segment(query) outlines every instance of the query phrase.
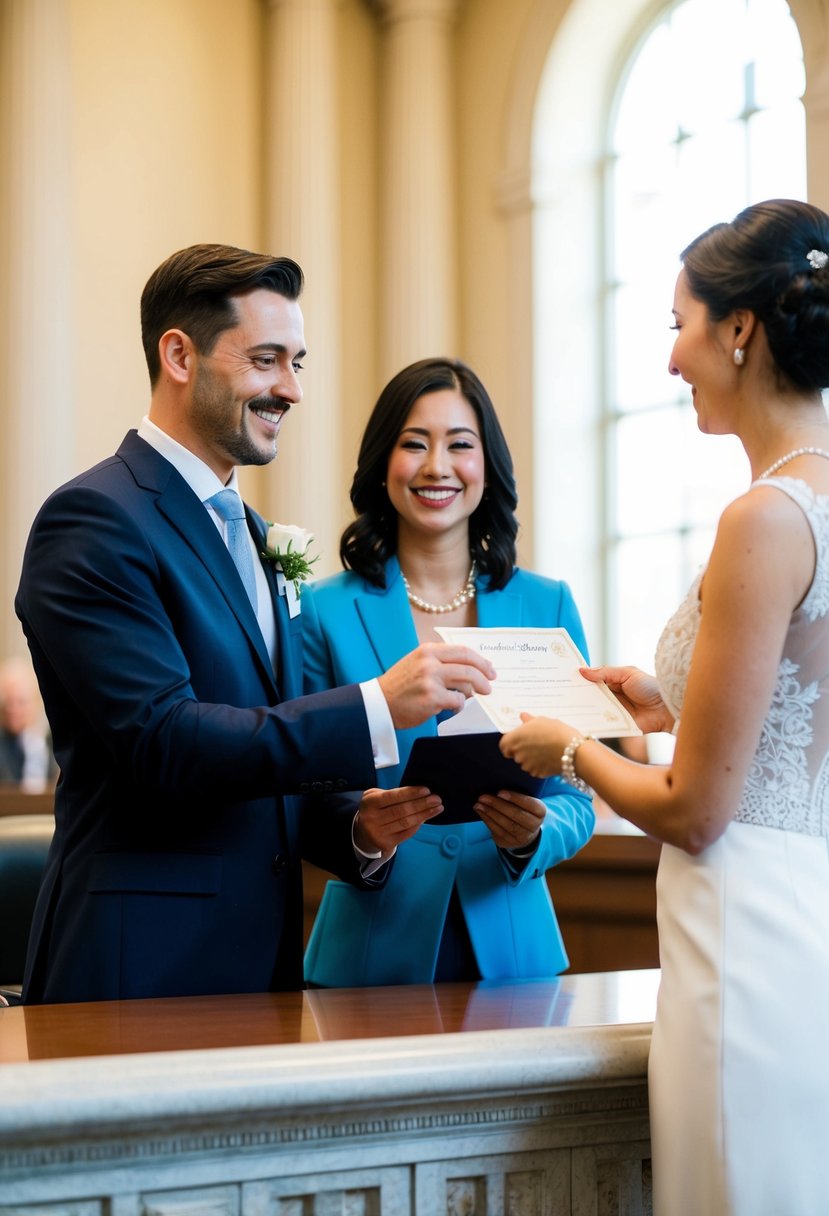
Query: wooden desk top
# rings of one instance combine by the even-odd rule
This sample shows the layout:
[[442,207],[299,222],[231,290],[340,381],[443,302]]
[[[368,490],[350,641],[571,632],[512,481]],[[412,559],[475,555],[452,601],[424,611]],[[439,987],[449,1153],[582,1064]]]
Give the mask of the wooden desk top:
[[54,814],[54,792],[31,794],[24,793],[17,787],[0,783],[0,816],[15,816],[25,814]]
[[659,971],[646,970],[562,976],[549,981],[497,981],[380,988],[312,990],[301,992],[0,1008],[0,1065],[41,1060],[246,1047],[437,1035],[459,1032],[556,1027],[619,1026],[653,1021]]

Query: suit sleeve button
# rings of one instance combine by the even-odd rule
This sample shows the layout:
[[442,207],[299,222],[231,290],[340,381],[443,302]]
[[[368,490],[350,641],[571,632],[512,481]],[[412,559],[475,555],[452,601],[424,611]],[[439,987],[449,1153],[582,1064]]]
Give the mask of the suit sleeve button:
[[287,868],[287,859],[283,856],[279,854],[274,856],[272,863],[272,870],[275,875],[280,875]]

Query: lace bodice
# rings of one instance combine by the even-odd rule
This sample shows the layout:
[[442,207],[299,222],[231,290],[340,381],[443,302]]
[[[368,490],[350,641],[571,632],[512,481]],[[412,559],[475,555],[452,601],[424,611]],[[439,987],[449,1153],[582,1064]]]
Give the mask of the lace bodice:
[[[801,606],[794,612],[787,635],[772,700],[735,818],[740,821],[813,835],[829,836],[829,630],[826,619],[829,609],[829,496],[815,494],[805,482],[794,478],[783,477],[762,481],[763,486],[775,486],[790,496],[803,510],[814,536],[817,562],[813,582]],[[663,698],[676,718],[680,717],[692,654],[701,616],[699,589],[704,571],[699,572],[686,597],[661,634],[656,653],[656,672]]]

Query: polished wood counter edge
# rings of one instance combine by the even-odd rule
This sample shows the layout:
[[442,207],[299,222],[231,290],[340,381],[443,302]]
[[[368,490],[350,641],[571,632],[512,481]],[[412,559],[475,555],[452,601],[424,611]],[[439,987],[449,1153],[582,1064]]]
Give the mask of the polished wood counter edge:
[[469,1091],[493,1093],[614,1083],[645,1078],[658,972],[645,971],[566,976],[550,981],[422,986],[392,989],[317,990],[300,993],[12,1008],[0,1011],[0,1141],[11,1142],[48,1127],[69,1133],[103,1120],[116,1122],[175,1116],[196,1117],[230,1106],[238,1110],[297,1110],[369,1100],[387,1102]]
[[643,970],[566,975],[540,980],[506,980],[367,988],[313,989],[305,991],[13,1007],[0,1010],[0,1065],[51,1059],[258,1046],[280,1046],[332,1041],[398,1038],[408,1036],[550,1027],[590,1027],[652,1020],[659,971]]

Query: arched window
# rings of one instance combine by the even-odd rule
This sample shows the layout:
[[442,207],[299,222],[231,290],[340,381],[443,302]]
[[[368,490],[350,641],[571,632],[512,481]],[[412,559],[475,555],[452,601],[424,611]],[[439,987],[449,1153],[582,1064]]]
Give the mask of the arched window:
[[611,111],[606,169],[605,374],[602,432],[606,479],[604,533],[605,659],[650,667],[658,634],[710,550],[717,517],[728,500],[747,486],[748,465],[737,439],[699,435],[687,386],[667,372],[673,292],[681,248],[712,223],[731,218],[746,204],[771,197],[807,197],[803,55],[797,30],[785,0],[684,0],[666,10],[647,30],[627,61]]

